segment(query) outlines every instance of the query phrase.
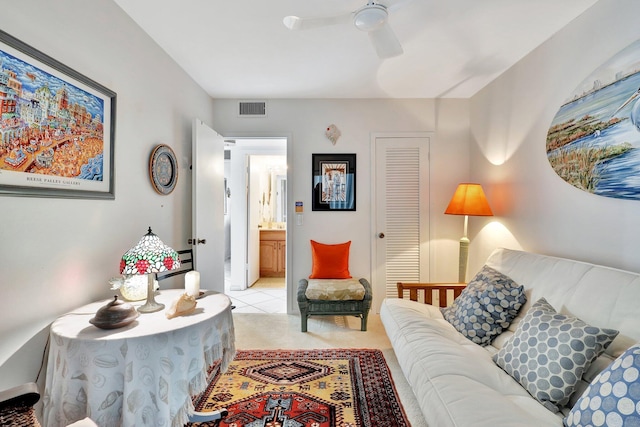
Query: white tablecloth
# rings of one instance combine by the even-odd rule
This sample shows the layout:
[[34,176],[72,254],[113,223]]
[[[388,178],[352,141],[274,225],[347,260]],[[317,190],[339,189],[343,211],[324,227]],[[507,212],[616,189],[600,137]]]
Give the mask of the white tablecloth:
[[206,370],[217,360],[222,360],[221,369],[225,370],[235,355],[234,331],[230,299],[223,294],[208,292],[197,301],[196,313],[167,320],[165,312],[184,290],[162,290],[155,300],[166,305],[165,310],[140,315],[133,323],[123,328],[108,330],[100,329],[89,323],[99,308],[107,304],[109,300],[88,304],[60,317],[52,324],[50,334],[51,338],[44,397],[43,425],[49,427],[64,426],[88,416],[101,427],[118,426],[183,426],[193,410],[191,396],[201,393],[207,385]]

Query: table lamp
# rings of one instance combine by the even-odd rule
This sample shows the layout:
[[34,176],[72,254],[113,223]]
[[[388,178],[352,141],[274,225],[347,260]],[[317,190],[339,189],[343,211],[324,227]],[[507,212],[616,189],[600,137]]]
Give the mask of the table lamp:
[[458,186],[449,204],[445,211],[445,214],[460,215],[464,215],[464,235],[460,240],[459,263],[459,282],[463,284],[466,280],[469,240],[467,236],[468,220],[468,216],[494,216],[488,203],[483,190],[480,184],[472,183],[461,183]]
[[142,313],[151,313],[164,309],[164,304],[155,302],[154,293],[154,273],[162,272],[176,269],[180,266],[180,262],[177,252],[162,242],[158,236],[153,233],[149,226],[148,233],[142,237],[138,244],[125,253],[122,257],[120,264],[120,273],[131,275],[147,275],[148,279],[147,298],[146,303],[137,309]]

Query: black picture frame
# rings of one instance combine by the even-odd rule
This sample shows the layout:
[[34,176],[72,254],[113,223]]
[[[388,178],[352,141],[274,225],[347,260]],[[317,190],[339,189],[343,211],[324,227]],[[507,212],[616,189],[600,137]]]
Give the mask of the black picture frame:
[[52,197],[82,199],[115,199],[115,166],[114,161],[116,106],[116,93],[5,32],[0,30],[0,91],[4,93],[0,124],[0,196]]
[[337,154],[312,154],[312,211],[356,211],[356,154],[352,153],[346,154],[341,153]]

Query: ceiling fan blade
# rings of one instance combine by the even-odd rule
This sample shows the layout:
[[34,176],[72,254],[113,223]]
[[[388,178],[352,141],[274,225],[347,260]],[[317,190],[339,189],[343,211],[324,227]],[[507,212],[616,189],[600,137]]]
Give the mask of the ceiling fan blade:
[[387,22],[379,28],[369,32],[369,37],[379,57],[383,59],[389,58],[403,54],[403,49],[395,34]]
[[290,30],[305,30],[315,28],[342,24],[351,22],[352,17],[352,13],[351,13],[341,15],[333,16],[310,18],[302,18],[295,16],[288,16],[283,19],[283,24]]

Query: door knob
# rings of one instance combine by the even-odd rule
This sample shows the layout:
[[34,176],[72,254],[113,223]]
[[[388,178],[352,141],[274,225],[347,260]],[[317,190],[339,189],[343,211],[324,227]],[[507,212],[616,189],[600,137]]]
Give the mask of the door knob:
[[381,233],[378,234],[378,236],[381,240],[382,239],[385,237],[385,234],[381,232]]
[[188,238],[188,244],[193,245],[202,244],[206,244],[206,239],[194,239],[190,238],[189,240]]

